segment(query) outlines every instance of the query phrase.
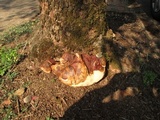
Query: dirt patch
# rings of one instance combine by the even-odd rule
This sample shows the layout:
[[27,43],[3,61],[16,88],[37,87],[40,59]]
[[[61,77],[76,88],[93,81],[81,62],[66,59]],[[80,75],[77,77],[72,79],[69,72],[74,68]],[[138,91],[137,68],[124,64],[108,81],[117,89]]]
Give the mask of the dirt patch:
[[[43,120],[47,118],[47,117],[51,118],[69,120],[73,119],[80,120],[78,119],[87,120],[93,119],[96,120],[100,119],[109,120],[145,120],[160,120],[160,107],[159,109],[160,101],[159,96],[160,82],[160,59],[159,36],[160,36],[157,32],[153,32],[154,30],[156,31],[160,29],[159,24],[146,16],[131,14],[110,13],[110,17],[108,17],[108,23],[111,30],[112,28],[114,35],[115,33],[115,38],[105,41],[105,49],[112,61],[114,57],[109,55],[114,55],[119,62],[122,69],[120,73],[114,73],[110,67],[108,73],[103,80],[96,84],[88,87],[73,88],[65,85],[60,82],[54,75],[44,73],[40,70],[36,61],[33,61],[28,57],[29,53],[29,46],[24,46],[19,52],[25,55],[24,59],[16,66],[15,71],[18,71],[18,75],[13,82],[6,80],[4,88],[8,91],[14,91],[18,89],[22,86],[26,86],[26,90],[24,94],[18,98],[18,102],[15,100],[12,101],[12,105],[13,111],[16,115],[13,119],[31,120]],[[143,73],[148,70],[152,71],[157,74],[157,76],[152,85],[146,86],[143,80],[144,75]],[[32,96],[33,102],[31,103],[24,103],[23,99],[28,95]],[[24,43],[28,40],[24,37],[20,38],[18,43]],[[157,29],[147,27],[149,23],[155,25]],[[5,91],[0,91],[0,94],[4,95]],[[0,118],[4,116],[2,113]]]
[[0,9],[1,13],[0,22],[0,33],[7,29],[17,25],[22,24],[30,20],[36,16],[39,12],[39,8],[38,1],[36,0],[24,0],[23,2],[20,0],[1,0],[0,3]]

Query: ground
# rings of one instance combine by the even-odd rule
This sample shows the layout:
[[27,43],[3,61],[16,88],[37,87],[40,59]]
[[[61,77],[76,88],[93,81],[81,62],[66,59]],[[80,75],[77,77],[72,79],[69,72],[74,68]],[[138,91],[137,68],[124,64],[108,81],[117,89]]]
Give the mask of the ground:
[[23,2],[20,0],[12,1],[14,0],[1,0],[0,3],[0,9],[1,13],[0,22],[0,33],[6,29],[8,29],[9,28],[17,25],[20,24],[27,22],[29,20],[30,20],[36,16],[39,11],[38,2],[37,0],[24,0]]
[[[78,119],[87,120],[93,119],[94,120],[160,120],[160,97],[159,93],[160,83],[160,40],[159,42],[160,34],[160,24],[145,14],[143,10],[136,13],[122,13],[108,12],[107,17],[108,24],[110,29],[104,38],[105,40],[104,45],[104,49],[107,55],[108,65],[106,76],[98,83],[92,86],[75,88],[64,85],[51,74],[47,74],[41,71],[38,64],[30,59],[29,54],[29,43],[26,42],[31,38],[26,35],[22,35],[19,39],[8,44],[5,46],[14,46],[21,43],[28,43],[18,51],[25,57],[14,67],[14,71],[18,71],[18,75],[11,81],[6,80],[2,87],[1,86],[0,95],[3,96],[7,93],[6,91],[12,91],[14,92],[22,87],[25,87],[25,91],[17,97],[13,97],[10,104],[1,104],[0,118],[3,119],[7,112],[13,119],[24,120],[42,120],[49,119],[47,120],[57,119],[80,120]],[[145,81],[151,81],[155,74],[157,75],[151,84],[147,85]],[[24,99],[28,96],[32,97],[31,100],[25,103]],[[9,94],[7,94],[0,102],[4,102],[9,96]],[[6,111],[10,108],[15,115],[13,115]]]

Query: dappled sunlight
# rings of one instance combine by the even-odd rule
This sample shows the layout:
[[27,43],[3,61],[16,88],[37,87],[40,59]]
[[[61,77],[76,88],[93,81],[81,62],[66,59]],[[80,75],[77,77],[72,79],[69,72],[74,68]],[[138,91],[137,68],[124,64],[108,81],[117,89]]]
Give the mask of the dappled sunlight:
[[[112,44],[111,45],[110,42],[110,40],[106,40],[106,44],[110,44],[114,52],[113,54],[115,54],[121,65],[122,71],[123,72],[140,71],[140,66],[144,63],[148,61],[148,58],[159,59],[160,57],[160,51],[159,42],[160,32],[158,32],[160,27],[160,26],[157,21],[152,20],[148,17],[147,16],[143,16],[143,14],[138,14],[133,17],[132,16],[134,15],[132,14],[127,14],[125,15],[129,17],[128,18],[132,17],[132,21],[129,19],[124,19],[126,20],[120,19],[123,14],[119,13],[114,13],[117,14],[118,14],[118,20],[116,24],[112,24],[111,22],[115,19],[111,18],[108,18],[109,24],[110,29],[112,29],[115,36],[112,40]],[[151,26],[150,28],[149,25],[151,25]],[[121,23],[123,22],[124,24]],[[154,27],[152,27],[153,26],[154,24]]]
[[138,88],[134,87],[128,87],[124,90],[117,89],[119,90],[117,90],[113,93],[109,95],[102,100],[102,103],[107,103],[113,100],[114,101],[122,100],[123,99],[128,96],[134,97],[132,96],[134,96],[139,92]]
[[[160,94],[159,93],[158,84],[155,85],[153,84],[154,87],[145,86],[143,83],[142,77],[140,73],[136,72],[130,72],[126,73],[118,73],[113,76],[108,84],[103,86],[103,87],[97,89],[93,89],[89,92],[85,93],[84,96],[67,109],[67,110],[62,118],[62,120],[73,119],[96,119],[94,120],[101,119],[111,119],[115,120],[123,118],[124,119],[130,119],[131,116],[134,119],[144,119],[149,120],[150,118],[155,119],[159,116],[157,111],[155,110],[159,110],[158,106],[159,102],[159,98]],[[145,114],[146,112],[150,114]],[[154,105],[154,110],[153,108]]]
[[[134,119],[138,119],[143,113],[144,115],[144,110],[150,113],[152,113],[141,117],[146,120],[152,114],[157,111],[152,112],[151,108],[150,110],[151,104],[158,104],[158,99],[159,93],[157,87],[151,88],[144,88],[141,80],[141,76],[140,74],[135,72],[136,73],[120,73],[115,75],[111,80],[108,85],[106,85],[98,89],[95,89],[87,93],[80,99],[71,106],[68,108],[63,117],[62,120],[71,119],[104,119],[102,118],[109,119],[114,119],[121,118],[128,119],[128,116],[132,116]],[[150,95],[149,93],[145,91],[150,91]],[[143,97],[145,95],[148,97]]]
[[[41,26],[38,25],[36,29],[31,35],[29,34],[22,36],[18,39],[4,46],[9,47],[13,47],[17,46],[18,52],[22,56],[10,71],[8,68],[8,74],[2,77],[0,75],[0,97],[0,120],[4,116],[9,114],[16,113],[15,117],[9,119],[35,119],[52,120],[50,119],[65,120],[159,120],[160,116],[160,98],[160,29],[160,25],[155,21],[142,14],[141,12],[136,14],[128,13],[107,13],[107,27],[108,31],[103,32],[102,36],[98,37],[99,31],[96,27],[101,27],[99,22],[93,22],[90,27],[87,26],[80,21],[85,22],[82,18],[73,24],[68,24],[65,28],[65,23],[66,19],[62,19],[64,15],[70,19],[74,21],[74,18],[69,18],[74,14],[76,18],[81,17],[85,19],[89,11],[93,11],[93,15],[100,13],[95,9],[86,11],[86,7],[81,7],[78,9],[73,5],[73,10],[71,14],[64,14],[69,13],[68,9],[69,5],[66,4],[66,8],[60,9],[56,12],[61,14],[64,11],[63,15],[54,15],[54,4],[51,5],[47,4],[47,6],[40,6],[44,9],[43,7],[50,7],[43,13],[50,17],[39,18],[43,21]],[[10,11],[9,7],[12,6],[13,9],[18,10],[23,7],[24,9],[16,12],[15,10],[14,15],[5,14],[7,18],[0,18],[0,20],[8,21],[18,17],[17,15],[25,21],[28,15],[31,17],[32,13],[24,15],[21,14],[25,11],[25,5],[34,7],[34,2],[15,0],[0,0],[0,7],[3,2],[3,6],[0,10],[2,10],[3,14]],[[79,24],[86,27],[84,34],[79,34],[80,29],[76,30],[74,38],[79,41],[83,40],[78,38],[86,34],[86,40],[96,38],[96,42],[91,47],[89,42],[84,50],[83,42],[79,49],[76,48],[78,44],[71,43],[72,39],[67,39],[66,45],[70,45],[71,48],[63,46],[61,37],[61,33],[55,25],[59,25],[59,18],[64,20],[64,24],[60,25],[60,27],[64,28],[64,38],[71,35],[70,31],[79,28]],[[68,0],[60,1],[38,0],[40,1],[48,3],[62,4]],[[137,7],[137,3],[132,3],[136,0],[129,0],[131,1],[129,8]],[[74,3],[79,4],[79,2],[88,2],[85,0],[72,1]],[[102,54],[97,51],[102,51],[105,59],[99,58]],[[97,2],[92,6],[96,8],[95,4],[101,2],[98,0],[92,0]],[[95,27],[91,27],[93,23],[99,23]],[[71,55],[63,53],[69,51],[71,49]],[[3,26],[0,26],[0,32],[4,30]],[[31,49],[35,52],[32,56]],[[43,64],[39,63],[44,60],[46,60]],[[44,26],[44,29],[37,29]],[[96,52],[95,47],[99,47]],[[82,14],[79,10],[83,9]],[[89,21],[96,17],[93,16]],[[17,4],[21,2],[21,6]],[[77,28],[73,28],[75,24]],[[31,48],[35,44],[36,47]],[[96,56],[92,55],[94,52]],[[50,21],[55,18],[52,22]],[[90,0],[88,4],[92,1]]]

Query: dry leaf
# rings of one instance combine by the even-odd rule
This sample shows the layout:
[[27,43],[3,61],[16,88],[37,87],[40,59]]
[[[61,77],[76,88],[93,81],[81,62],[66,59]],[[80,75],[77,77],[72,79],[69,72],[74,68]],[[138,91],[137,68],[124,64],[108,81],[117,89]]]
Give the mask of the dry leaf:
[[106,33],[106,38],[109,40],[111,40],[117,36],[114,34],[112,29],[109,29]]
[[5,105],[10,105],[11,104],[11,100],[9,99],[5,100],[0,104]]
[[152,91],[154,96],[157,97],[158,95],[158,88],[153,87]]
[[16,96],[20,96],[25,92],[25,88],[23,87],[21,88],[19,88],[19,89],[15,91],[14,95]]
[[32,99],[30,95],[27,96],[23,99],[24,103],[27,103],[31,102],[31,98]]
[[31,102],[31,106],[32,104],[33,109],[37,109],[35,108],[37,107],[39,102],[39,98],[37,96],[33,96]]
[[37,101],[38,99],[38,97],[37,96],[33,96],[32,99],[33,101]]

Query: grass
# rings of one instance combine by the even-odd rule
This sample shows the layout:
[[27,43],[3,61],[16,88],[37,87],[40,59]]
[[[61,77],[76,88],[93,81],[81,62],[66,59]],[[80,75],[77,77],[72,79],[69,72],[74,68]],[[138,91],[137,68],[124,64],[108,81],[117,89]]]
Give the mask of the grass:
[[10,106],[9,106],[2,110],[3,114],[5,112],[6,113],[2,120],[10,120],[16,116],[16,115],[13,111],[12,107]]
[[22,36],[22,35],[31,33],[35,24],[39,21],[37,20],[33,21],[30,21],[21,25],[16,26],[12,28],[11,28],[8,30],[2,33],[4,34],[0,35],[0,41],[2,41],[6,43],[9,43],[16,39],[18,39],[18,37]]
[[46,117],[46,120],[55,120],[55,119],[48,117]]
[[18,72],[10,71],[12,72],[8,72],[6,76],[7,76],[6,79],[12,81],[14,80],[14,77],[15,79],[18,74]]
[[23,83],[22,87],[26,88],[32,83],[29,81],[27,81]]
[[[11,69],[13,65],[17,63],[20,57],[20,55],[18,53],[18,49],[16,48],[8,48],[2,47],[0,50],[0,76],[4,76],[5,75],[8,70],[9,72],[9,69]],[[16,75],[14,74],[16,73],[10,73],[9,76],[10,74],[10,78]]]
[[[9,120],[13,119],[16,115],[14,112],[14,111],[11,104],[6,105],[8,104],[4,105],[3,104],[0,108],[0,118],[3,117],[2,120]],[[0,103],[3,103],[5,98],[5,101],[7,99],[11,99],[11,98],[13,95],[13,90],[11,91],[7,91],[7,90],[3,88],[3,92],[4,94],[5,95],[1,96]],[[15,99],[10,100],[13,102],[14,100]]]
[[[16,65],[20,58],[20,55],[18,53],[19,48],[17,47],[13,48],[1,47],[0,50],[0,91],[4,91],[1,93],[3,93],[0,100],[1,103],[5,100],[11,97],[13,93],[12,94],[13,90],[8,90],[5,86],[5,82],[9,80],[11,83],[18,74],[17,72],[13,71],[13,66]],[[13,109],[11,105],[6,105],[2,108],[0,108],[0,113],[3,117],[2,120],[9,120],[15,117],[16,115],[13,111]]]
[[[11,69],[12,66],[17,63],[20,57],[18,54],[18,49],[19,49],[18,47],[14,48],[9,48],[1,47],[0,50],[0,76],[1,76],[5,75],[8,70]],[[14,27],[4,32],[0,36],[0,42],[4,43],[8,43],[12,42],[12,41],[17,39],[21,36],[25,34],[28,34],[32,32],[33,28],[38,21],[39,20],[34,20],[36,21],[30,21],[21,25],[17,26]],[[9,76],[10,78],[14,77],[16,73],[10,73]]]
[[149,85],[153,85],[154,82],[158,75],[157,74],[150,70],[147,70],[143,72],[143,81],[144,85],[148,86]]
[[[17,45],[14,45],[17,47],[5,47],[5,45],[15,40],[18,40],[20,36],[27,34],[27,35],[32,32],[33,28],[38,21],[36,19],[35,21],[31,21],[26,23],[12,28],[4,32],[0,35],[0,73],[0,96],[1,94],[0,101],[0,119],[5,120],[7,120],[14,119],[17,115],[13,106],[16,102],[15,98],[13,98],[13,92],[14,90],[9,87],[6,88],[7,84],[12,84],[13,81],[18,74],[18,72],[14,69],[17,64],[22,60],[22,56],[18,53],[19,49],[21,49],[21,46]],[[7,105],[2,105],[3,102],[8,99],[12,100],[11,101],[11,104]],[[31,84],[29,82],[25,82],[22,86],[26,87]],[[22,111],[24,112],[29,109],[24,108]]]

